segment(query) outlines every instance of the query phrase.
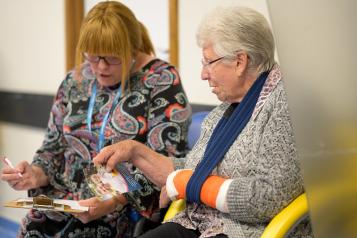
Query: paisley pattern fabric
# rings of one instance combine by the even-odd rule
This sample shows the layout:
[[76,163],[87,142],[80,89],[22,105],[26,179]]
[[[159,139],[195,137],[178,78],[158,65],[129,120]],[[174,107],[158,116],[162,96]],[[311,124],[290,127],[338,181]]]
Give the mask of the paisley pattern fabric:
[[[87,129],[87,114],[92,85],[95,81],[95,77],[91,71],[89,65],[85,64],[82,69],[82,78],[79,82],[74,71],[70,72],[62,83],[55,98],[50,115],[48,126],[43,144],[34,157],[33,164],[41,167],[49,178],[50,182],[48,186],[28,191],[30,196],[44,194],[53,198],[78,200],[93,197],[85,181],[83,169],[91,163],[91,159],[95,156],[99,132],[103,118],[111,107],[119,86],[98,88],[93,111],[91,131]],[[174,67],[159,59],[155,59],[131,76],[119,101],[109,118],[105,130],[105,145],[109,145],[125,139],[133,139],[145,144],[157,152],[170,156],[181,157],[185,156],[187,148],[187,134],[191,113],[191,109],[181,83],[178,73]],[[133,222],[129,217],[132,209],[136,209],[143,214],[149,216],[157,206],[158,202],[159,190],[135,168],[131,166],[131,172],[135,179],[142,185],[143,189],[130,194],[132,203],[119,212],[118,211],[84,225],[70,214],[54,213],[32,211],[23,219],[23,223],[19,232],[19,237],[131,237]]]

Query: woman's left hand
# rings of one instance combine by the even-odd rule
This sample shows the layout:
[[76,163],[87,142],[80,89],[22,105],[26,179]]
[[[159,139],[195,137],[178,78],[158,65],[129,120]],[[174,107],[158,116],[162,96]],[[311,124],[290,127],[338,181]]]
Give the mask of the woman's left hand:
[[116,209],[117,205],[117,200],[115,199],[114,198],[102,201],[99,199],[95,197],[92,198],[84,200],[80,200],[79,203],[81,206],[85,206],[89,207],[88,211],[87,212],[79,213],[74,214],[75,217],[85,224],[97,219],[103,216],[112,212]]
[[164,208],[168,207],[171,201],[167,194],[166,187],[165,185],[164,187],[162,187],[160,195],[159,206],[160,208]]

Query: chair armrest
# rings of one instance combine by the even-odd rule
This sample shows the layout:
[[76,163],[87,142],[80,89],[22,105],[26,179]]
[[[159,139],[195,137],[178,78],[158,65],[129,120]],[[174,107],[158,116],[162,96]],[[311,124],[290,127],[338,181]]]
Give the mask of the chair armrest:
[[282,238],[303,219],[305,218],[308,212],[308,207],[306,195],[305,193],[298,197],[280,212],[273,218],[265,229],[261,237],[262,238]]
[[179,212],[185,209],[186,204],[184,199],[181,199],[174,201],[171,203],[169,208],[166,213],[163,221],[166,221],[172,218]]

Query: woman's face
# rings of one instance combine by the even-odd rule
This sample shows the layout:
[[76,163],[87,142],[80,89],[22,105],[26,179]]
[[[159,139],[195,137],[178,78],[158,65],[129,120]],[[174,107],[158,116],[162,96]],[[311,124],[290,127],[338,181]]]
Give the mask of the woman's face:
[[220,101],[229,103],[240,102],[244,96],[246,92],[245,85],[245,81],[241,76],[240,78],[241,72],[239,68],[238,58],[234,59],[228,59],[224,57],[219,57],[214,51],[211,45],[202,49],[203,57],[202,61],[202,65],[201,78],[208,81],[209,85],[212,89],[212,93],[216,94],[217,97]]
[[112,86],[120,82],[122,70],[121,64],[121,60],[119,58],[111,56],[84,55],[86,56],[85,57],[89,63],[92,71],[95,75],[99,84],[102,86]]

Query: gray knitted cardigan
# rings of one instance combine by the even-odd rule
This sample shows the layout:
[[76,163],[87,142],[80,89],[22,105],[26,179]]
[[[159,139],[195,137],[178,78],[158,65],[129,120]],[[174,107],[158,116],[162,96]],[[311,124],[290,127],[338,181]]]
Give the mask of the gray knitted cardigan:
[[[224,159],[212,173],[234,179],[229,188],[227,198],[229,213],[224,213],[204,205],[188,204],[186,210],[177,215],[172,221],[180,224],[190,229],[198,229],[201,233],[201,237],[208,237],[220,233],[226,234],[230,237],[260,237],[268,222],[282,209],[303,192],[303,185],[288,107],[279,66],[275,65],[269,75],[260,95],[251,119],[225,155]],[[195,168],[197,164],[202,158],[206,147],[213,130],[227,108],[229,104],[223,103],[217,107],[207,116],[202,125],[200,138],[192,150],[187,156],[185,165],[181,164],[182,160],[175,160],[176,168]],[[291,237],[307,237],[312,228],[307,223],[298,227]]]

